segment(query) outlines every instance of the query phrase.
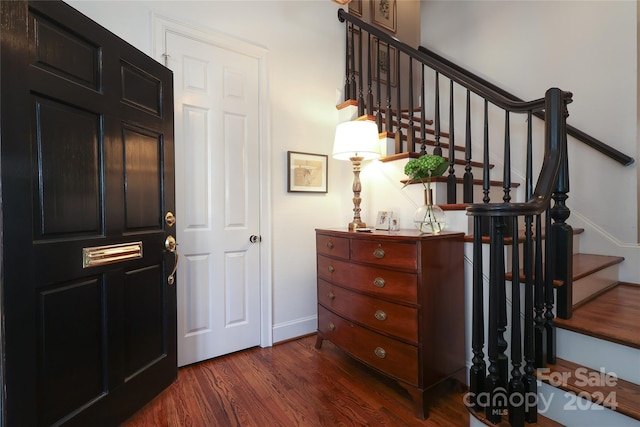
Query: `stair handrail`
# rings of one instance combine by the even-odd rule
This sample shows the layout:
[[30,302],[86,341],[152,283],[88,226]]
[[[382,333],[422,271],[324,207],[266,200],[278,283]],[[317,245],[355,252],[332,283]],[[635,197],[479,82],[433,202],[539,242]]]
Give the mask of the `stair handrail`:
[[489,86],[461,72],[455,68],[419,51],[385,32],[362,20],[350,14],[343,9],[338,9],[338,18],[341,22],[348,21],[354,23],[359,27],[374,35],[382,41],[394,47],[430,67],[434,70],[468,89],[472,92],[488,100],[493,104],[505,110],[522,113],[532,110],[542,110],[546,99],[542,98],[530,101],[515,101],[506,97]]
[[[625,166],[629,166],[635,162],[633,158],[625,154],[605,143],[579,129],[567,124],[566,126],[568,134],[599,152]],[[521,99],[502,88],[488,81],[466,69],[452,62],[423,46],[419,46],[418,50],[423,53],[464,74],[498,93],[514,101],[525,102]],[[544,114],[538,111],[533,113],[533,115],[544,121]]]
[[[443,75],[468,89],[472,92],[488,100],[493,104],[507,110],[514,112],[525,112],[533,109],[535,116],[542,119],[544,115],[539,111],[544,104],[544,98],[531,101],[524,101],[516,96],[461,67],[422,46],[416,49],[400,41],[396,38],[347,12],[343,9],[338,9],[338,17],[341,22],[348,21],[356,24],[378,38],[408,55],[417,59]],[[567,133],[583,143],[625,166],[633,164],[636,160],[579,129],[567,124]]]

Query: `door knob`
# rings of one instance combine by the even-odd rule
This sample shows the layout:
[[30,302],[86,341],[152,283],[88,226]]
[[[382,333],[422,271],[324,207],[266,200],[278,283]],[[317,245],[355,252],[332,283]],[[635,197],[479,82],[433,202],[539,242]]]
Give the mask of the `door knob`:
[[250,243],[255,243],[261,241],[261,236],[251,235],[249,239]]

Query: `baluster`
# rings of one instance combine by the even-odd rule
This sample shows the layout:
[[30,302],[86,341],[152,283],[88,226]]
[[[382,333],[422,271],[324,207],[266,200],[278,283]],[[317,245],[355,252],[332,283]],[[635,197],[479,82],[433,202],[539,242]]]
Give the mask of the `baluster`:
[[456,203],[457,198],[456,189],[457,183],[455,175],[455,141],[454,128],[455,124],[454,115],[454,84],[453,80],[450,80],[450,99],[449,122],[449,174],[447,178],[447,203]]
[[350,90],[351,92],[350,83],[350,75],[352,68],[350,71],[350,66],[351,62],[349,56],[351,51],[350,47],[349,38],[349,33],[352,28],[352,24],[348,22],[346,23],[345,40],[345,44],[347,47],[345,54],[345,74],[344,97],[344,101],[350,100]]
[[[397,114],[397,126],[395,136],[395,152],[398,153],[404,152],[403,145],[402,125],[401,90],[401,85],[402,79],[398,78],[397,85],[396,116]],[[401,64],[400,59],[401,53],[400,50],[396,56],[396,73],[398,73],[398,76],[402,75],[400,72],[400,66]],[[409,90],[412,91],[412,82],[409,82]]]
[[420,141],[421,141],[420,154],[421,156],[426,154],[426,116],[425,99],[425,67],[422,63],[421,84],[421,96],[420,100],[421,104],[420,106],[421,110],[421,124],[420,128],[421,132],[421,136]]
[[[525,281],[524,336],[524,354],[525,362],[523,383],[525,388],[526,406],[525,418],[528,423],[533,423],[537,422],[537,383],[535,361],[534,317],[534,282],[533,278],[534,266],[533,217],[529,215],[525,217],[525,241],[523,247],[523,265]],[[531,186],[526,190],[527,196],[527,201],[531,196]],[[532,172],[529,168],[527,173]]]
[[[523,246],[523,258],[525,303],[524,312],[524,357],[525,361],[523,382],[525,391],[525,420],[529,423],[537,423],[537,384],[534,348],[534,284],[533,277],[534,267],[533,216],[527,215],[525,219],[525,240]],[[533,163],[532,112],[529,110],[527,120],[526,172],[525,181],[525,199],[530,201],[533,191]]]
[[470,90],[467,89],[466,104],[466,124],[465,147],[465,172],[463,182],[463,203],[473,203],[473,177],[471,163],[472,156],[471,135],[471,118],[470,95]]
[[434,124],[434,128],[435,146],[433,152],[434,155],[438,155],[442,156],[442,152],[440,140],[441,135],[440,122],[440,97],[439,76],[439,72],[436,71],[435,76],[435,101]]
[[409,105],[408,114],[407,139],[407,148],[409,152],[414,152],[416,143],[415,139],[414,122],[414,99],[412,87],[413,85],[413,58],[409,56],[409,76],[410,88],[408,98]]
[[[387,80],[386,89],[387,98],[385,116],[386,121],[385,128],[386,133],[393,133],[393,117],[391,107],[391,81],[392,77],[391,72],[391,68],[390,47],[389,43],[386,43],[386,60]],[[398,54],[395,56],[399,56]]]
[[545,220],[545,231],[546,229],[545,250],[546,255],[545,264],[545,276],[544,280],[545,288],[544,292],[545,296],[545,302],[544,325],[545,330],[547,363],[555,364],[556,355],[555,352],[555,326],[553,321],[554,317],[553,310],[554,302],[553,283],[556,259],[554,259],[552,245],[554,244],[551,231],[551,216],[550,207],[546,209]]
[[505,130],[504,153],[504,158],[503,181],[503,193],[504,191],[503,200],[505,203],[509,203],[511,199],[510,193],[511,181],[511,166],[510,143],[510,115],[509,111],[505,111]]
[[542,235],[541,214],[536,215],[535,248],[534,299],[534,310],[535,314],[534,321],[534,345],[535,355],[534,362],[537,369],[545,366],[544,359],[544,319],[543,315],[544,307],[544,289],[543,270]]
[[473,351],[472,365],[470,369],[470,384],[469,389],[471,399],[469,403],[477,412],[481,407],[477,400],[477,396],[486,391],[485,384],[486,369],[485,356],[483,351],[484,343],[484,300],[483,296],[484,288],[482,262],[483,264],[482,247],[482,217],[475,215],[474,220],[473,265],[472,326],[472,353]]
[[502,335],[502,308],[504,296],[504,238],[503,234],[504,222],[503,217],[490,217],[490,263],[489,286],[489,311],[488,352],[489,360],[488,375],[486,379],[486,387],[489,394],[489,404],[486,409],[486,419],[495,424],[501,420],[502,410],[507,407],[507,398],[505,384],[507,379],[503,376],[503,361],[506,357],[503,352],[502,343],[504,339]]
[[376,46],[376,62],[375,67],[377,79],[376,84],[376,121],[378,128],[378,132],[382,132],[382,121],[381,90],[381,80],[380,51],[380,46],[381,42],[379,38],[376,38],[374,42]]
[[511,378],[509,385],[509,421],[512,427],[522,427],[524,424],[525,412],[525,388],[520,367],[522,362],[521,324],[520,317],[521,312],[520,301],[520,288],[521,284],[520,279],[519,251],[517,217],[512,218],[512,234],[513,238],[512,257],[512,300],[511,323],[511,359],[512,363]]
[[373,116],[374,112],[374,98],[373,94],[372,73],[372,65],[373,59],[371,43],[372,37],[370,33],[367,33],[367,78],[368,82],[367,97],[367,103],[366,101],[367,109],[367,114]]
[[[364,76],[362,60],[363,62],[362,47],[362,30],[358,27],[359,28],[357,32],[358,36],[357,38],[358,60],[357,68],[358,72],[358,117],[365,115],[365,105],[363,83],[363,74]],[[356,33],[354,29],[353,38],[356,41]]]
[[484,103],[484,139],[483,178],[483,203],[489,203],[490,199],[489,195],[490,187],[489,164],[489,135],[488,112],[488,102],[485,98]]

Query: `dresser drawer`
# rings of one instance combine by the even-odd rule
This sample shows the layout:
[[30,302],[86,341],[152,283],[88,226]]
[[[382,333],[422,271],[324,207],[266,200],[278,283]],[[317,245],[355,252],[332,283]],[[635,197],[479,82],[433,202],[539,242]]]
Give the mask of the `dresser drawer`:
[[355,357],[373,367],[389,375],[418,387],[418,351],[417,347],[400,342],[360,326],[356,325],[319,305],[318,310],[318,328],[324,337]]
[[370,294],[374,296],[415,304],[417,303],[417,274],[362,265],[334,259],[319,255],[317,259],[318,277],[339,285]]
[[346,318],[377,330],[383,333],[391,335],[416,344],[418,343],[418,312],[416,308],[404,306],[353,292],[331,284],[319,278],[318,283],[318,302],[328,308]]
[[317,253],[347,259],[349,258],[350,239],[321,234],[316,234],[316,247]]
[[409,269],[413,271],[417,271],[417,249],[415,244],[411,243],[386,242],[373,240],[353,239],[351,249],[351,260],[358,261],[380,265]]

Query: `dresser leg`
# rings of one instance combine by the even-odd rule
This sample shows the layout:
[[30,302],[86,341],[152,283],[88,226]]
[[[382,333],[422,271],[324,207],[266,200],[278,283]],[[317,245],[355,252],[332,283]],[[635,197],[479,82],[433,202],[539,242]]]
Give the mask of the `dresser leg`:
[[426,391],[417,388],[409,387],[405,387],[411,396],[414,404],[414,412],[416,417],[423,420],[428,417],[427,402],[426,395]]
[[317,340],[316,338],[315,348],[317,349],[321,349],[323,341],[323,337],[319,334],[317,334]]

